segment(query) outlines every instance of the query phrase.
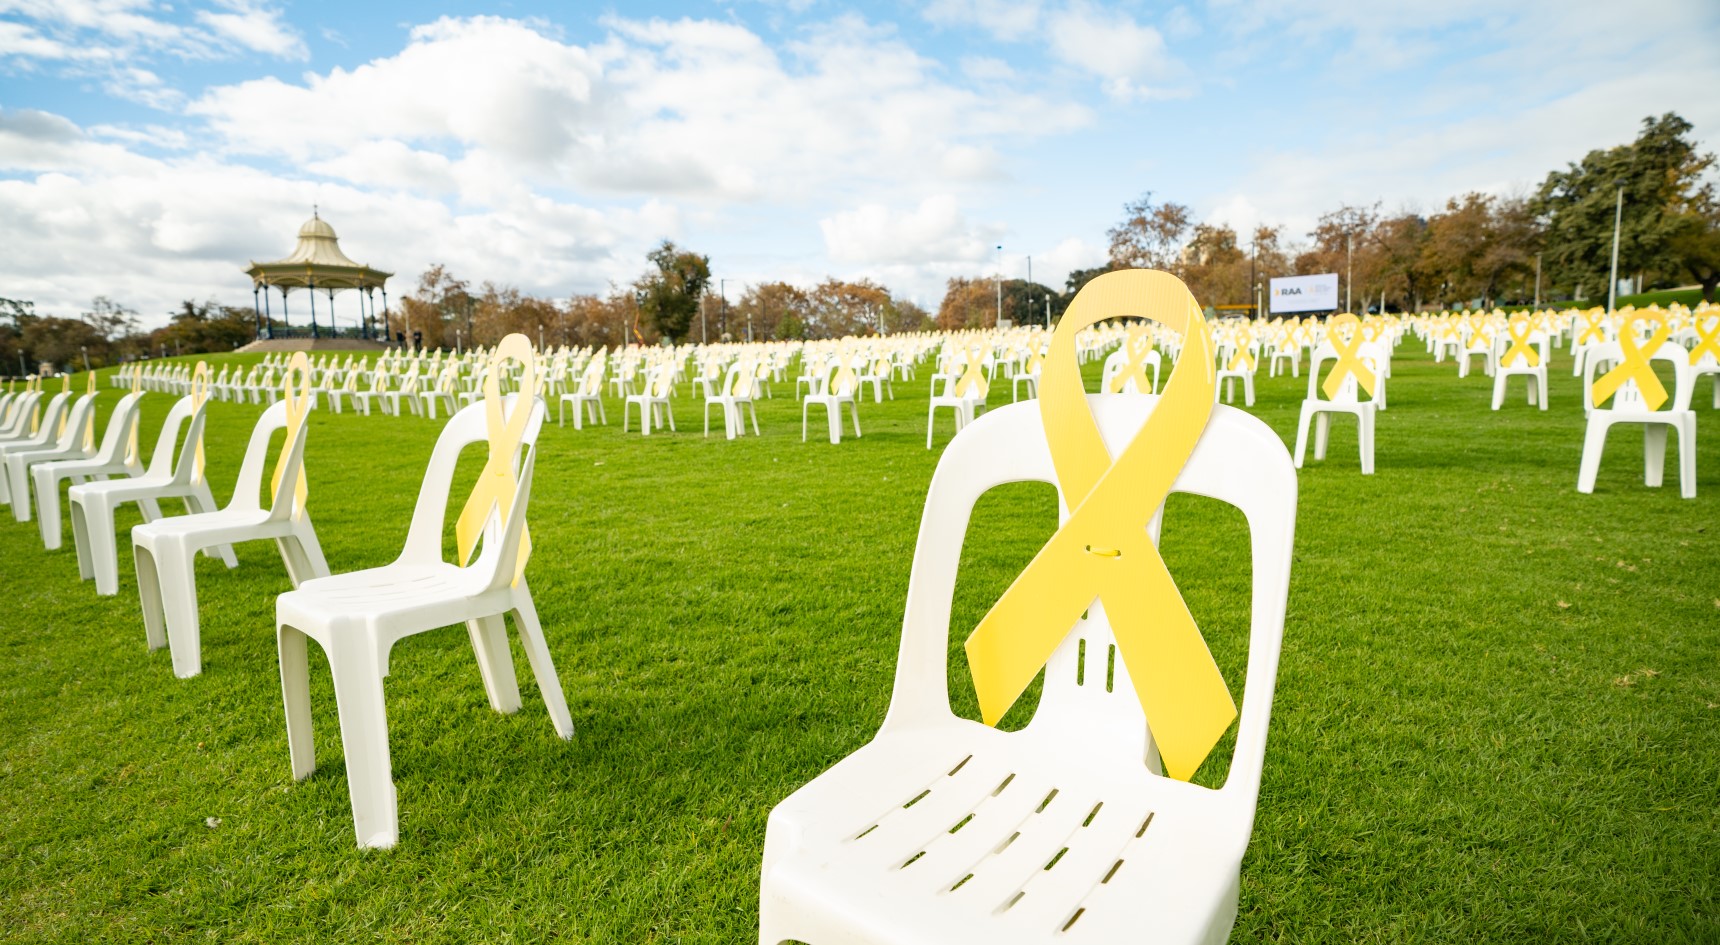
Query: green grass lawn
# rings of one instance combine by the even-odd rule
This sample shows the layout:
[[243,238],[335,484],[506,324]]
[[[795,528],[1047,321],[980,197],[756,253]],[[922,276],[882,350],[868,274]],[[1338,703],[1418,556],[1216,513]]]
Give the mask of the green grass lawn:
[[[764,436],[732,442],[699,436],[699,403],[682,389],[676,435],[622,435],[618,401],[605,428],[544,428],[537,470],[530,579],[577,729],[571,742],[557,740],[516,643],[525,708],[513,717],[490,712],[463,628],[416,636],[394,649],[387,700],[402,839],[390,852],[356,849],[327,666],[311,647],[319,772],[298,784],[290,776],[273,637],[273,598],[289,585],[272,545],[240,546],[237,571],[200,559],[204,675],[176,680],[166,652],[147,652],[128,546],[121,552],[121,595],[104,599],[79,580],[72,550],[42,551],[35,527],[0,518],[0,939],[37,942],[744,942],[755,939],[758,871],[766,814],[776,802],[872,737],[887,707],[915,531],[938,452],[924,449],[927,370],[891,402],[862,405],[863,439],[800,441],[792,384],[759,407]],[[1412,338],[1399,349],[1388,412],[1378,418],[1377,475],[1359,476],[1353,424],[1336,423],[1328,460],[1303,470],[1293,583],[1259,814],[1244,869],[1236,942],[1720,942],[1720,418],[1700,391],[1699,499],[1680,500],[1670,455],[1666,487],[1643,487],[1639,436],[1616,427],[1593,496],[1574,491],[1584,422],[1566,354],[1554,357],[1550,412],[1525,407],[1518,387],[1502,413],[1489,412],[1490,380],[1433,363]],[[309,420],[310,511],[336,571],[384,564],[396,554],[439,423],[319,412]],[[1167,509],[1163,551],[1233,688],[1239,691],[1246,643],[1247,531],[1235,509],[1181,495]],[[958,710],[976,715],[959,644],[1056,525],[1051,488],[1022,483],[987,494],[970,524],[950,641]],[[224,500],[258,407],[211,406],[208,467]],[[1291,443],[1305,381],[1261,373],[1255,412]],[[146,397],[146,445],[171,401]],[[1222,780],[1222,760],[1196,780]]]

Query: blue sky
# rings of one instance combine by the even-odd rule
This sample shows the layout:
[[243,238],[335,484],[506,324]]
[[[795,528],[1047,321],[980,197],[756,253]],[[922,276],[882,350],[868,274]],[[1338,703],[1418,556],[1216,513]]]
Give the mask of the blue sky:
[[265,0],[0,0],[0,211],[12,250],[0,255],[0,295],[34,299],[42,310],[71,315],[104,293],[158,321],[184,297],[245,301],[247,261],[282,257],[315,202],[354,258],[397,273],[390,294],[404,294],[428,264],[557,298],[627,282],[644,267],[644,253],[665,236],[708,255],[732,297],[751,281],[870,277],[933,308],[949,276],[990,274],[1002,270],[1059,285],[1069,268],[1098,264],[1123,203],[1145,191],[1192,206],[1197,220],[1283,225],[1293,239],[1341,201],[1430,210],[1460,191],[1520,192],[1586,150],[1630,140],[1643,116],[1677,110],[1705,143],[1720,137],[1720,6],[1706,0],[1648,0],[1638,3],[1310,0],[1222,0],[1180,3],[942,0],[926,5],[795,2],[499,5],[282,3]]

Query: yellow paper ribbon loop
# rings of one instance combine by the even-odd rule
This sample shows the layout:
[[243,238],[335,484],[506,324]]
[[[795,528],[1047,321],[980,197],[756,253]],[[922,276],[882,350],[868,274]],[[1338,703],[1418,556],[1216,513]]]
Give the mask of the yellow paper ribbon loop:
[[1699,339],[1698,343],[1690,352],[1690,366],[1698,366],[1705,354],[1712,356],[1716,363],[1720,363],[1720,317],[1697,315],[1692,326]]
[[[456,522],[457,549],[462,566],[469,562],[493,507],[504,525],[511,511],[518,487],[515,459],[534,409],[537,371],[533,347],[525,335],[515,333],[505,337],[493,350],[484,380],[484,399],[489,450],[486,462]],[[510,359],[522,365],[520,389],[511,412],[506,412],[500,381],[501,365]],[[516,583],[522,575],[531,552],[529,529],[522,529],[519,551],[514,577]]]
[[1603,342],[1607,339],[1603,327],[1603,315],[1597,311],[1583,312],[1584,328],[1577,340],[1578,345]]
[[1376,379],[1374,372],[1358,355],[1364,340],[1357,317],[1349,312],[1333,316],[1327,323],[1327,338],[1336,353],[1336,362],[1321,387],[1329,399],[1335,397],[1340,389],[1346,376],[1354,376],[1359,384],[1371,397],[1375,395]]
[[1530,317],[1524,314],[1519,314],[1511,317],[1507,324],[1507,331],[1511,340],[1511,345],[1501,358],[1500,364],[1509,366],[1519,358],[1523,358],[1531,369],[1540,365],[1540,354],[1527,342],[1533,328]]
[[[1651,358],[1668,339],[1670,331],[1663,312],[1645,311],[1636,314],[1626,322],[1618,336],[1622,357],[1620,363],[1594,382],[1592,389],[1593,403],[1598,404],[1613,396],[1628,381],[1634,381],[1642,396],[1644,404],[1650,411],[1657,410],[1668,398],[1668,393],[1652,368]],[[1633,324],[1639,321],[1650,321],[1656,326],[1648,341],[1639,344]]]
[[965,365],[956,386],[956,396],[961,397],[985,397],[988,387],[983,369],[984,363],[984,353],[979,347],[975,346],[964,353]]
[[[286,433],[271,476],[271,495],[278,494],[290,448],[314,402],[308,358],[304,352],[297,352],[292,355],[282,380],[286,417]],[[302,461],[294,488],[294,506],[292,513],[295,520],[305,512],[308,493],[307,479]]]
[[[1164,500],[1199,440],[1213,408],[1215,380],[1211,338],[1200,308],[1184,284],[1166,272],[1118,269],[1084,285],[1054,332],[1041,389],[1039,412],[1068,518],[975,628],[965,646],[983,718],[996,725],[1097,597],[1101,601],[1168,775],[1187,781],[1236,717],[1236,707],[1201,635],[1145,526]],[[1187,347],[1148,419],[1116,457],[1111,457],[1090,411],[1077,360],[1076,333],[1105,318],[1125,316],[1152,318],[1182,333]]]
[[1136,391],[1140,393],[1151,393],[1154,388],[1146,373],[1147,356],[1153,351],[1152,337],[1147,325],[1131,325],[1128,329],[1125,344],[1125,363],[1113,378],[1106,393],[1122,393],[1131,379],[1135,381]]

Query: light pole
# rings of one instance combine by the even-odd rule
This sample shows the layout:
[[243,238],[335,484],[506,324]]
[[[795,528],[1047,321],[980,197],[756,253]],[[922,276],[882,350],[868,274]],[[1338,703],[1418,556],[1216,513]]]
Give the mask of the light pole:
[[1538,310],[1540,306],[1540,299],[1542,268],[1542,253],[1536,253],[1536,269],[1534,299],[1533,307]]
[[1045,296],[1046,316],[1045,326],[1047,331],[1050,331],[1052,327],[1051,322],[1052,313],[1051,298],[1048,294]]
[[1001,253],[1002,247],[1000,243],[996,248],[997,252],[997,263],[996,290],[997,310],[996,327],[1001,327],[1002,299],[1001,292],[1002,266]]
[[1616,297],[1619,247],[1622,218],[1622,199],[1624,191],[1624,180],[1614,180],[1617,188],[1617,200],[1615,212],[1615,226],[1612,244],[1609,283],[1609,293],[1608,312],[1616,311]]
[[721,311],[720,328],[725,334],[727,331],[727,324],[726,279],[719,279],[719,289],[721,301]]
[[1345,312],[1351,312],[1351,297],[1353,274],[1352,235],[1346,231],[1346,277],[1345,282],[1346,293]]

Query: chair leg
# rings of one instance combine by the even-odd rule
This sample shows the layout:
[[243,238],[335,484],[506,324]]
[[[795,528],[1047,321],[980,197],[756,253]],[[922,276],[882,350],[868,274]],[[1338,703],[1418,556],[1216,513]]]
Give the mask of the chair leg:
[[[803,406],[803,443],[807,441],[808,419],[808,414],[810,402],[802,400]],[[798,390],[797,392],[797,400],[798,398]]]
[[294,524],[292,533],[276,540],[290,579],[295,588],[304,582],[313,578],[329,576],[330,572],[308,512],[304,512]]
[[191,678],[201,673],[200,624],[194,570],[195,552],[187,547],[165,543],[154,563],[158,574],[161,605],[174,672],[179,678]]
[[1362,471],[1363,475],[1372,475],[1374,471],[1374,410],[1365,410],[1358,415],[1359,423],[1359,446]]
[[295,628],[283,624],[276,626],[280,671],[292,776],[294,780],[301,780],[313,773],[316,767],[310,699],[306,635]]
[[928,416],[926,446],[928,450],[932,448],[932,442],[933,440],[936,405],[928,407]]
[[528,589],[523,578],[514,595],[514,623],[555,730],[562,739],[571,739],[573,732],[571,717],[561,686],[542,632],[541,625]]
[[857,402],[850,402],[849,406],[852,413],[852,417],[854,433],[857,438],[861,436],[860,422],[858,416],[858,409]]
[[1651,423],[1644,425],[1644,459],[1645,463],[1644,482],[1647,487],[1659,487],[1663,484],[1665,454],[1668,429],[1667,425],[1662,423]]
[[74,549],[78,563],[80,580],[90,580],[94,575],[94,569],[84,503],[71,501],[69,510],[73,528]]
[[335,638],[329,653],[357,844],[363,848],[391,848],[398,839],[397,795],[392,780],[380,654],[375,651],[373,642],[361,633]]
[[39,532],[46,550],[58,550],[62,544],[62,526],[59,496],[59,478],[52,471],[42,467],[31,470],[35,486]]
[[[154,651],[167,645],[160,581],[153,554],[147,549],[134,543],[134,562],[138,584],[141,610],[145,625],[146,639],[149,650]],[[100,591],[100,579],[98,571],[98,594]]]
[[1593,492],[1604,447],[1607,431],[1609,424],[1591,413],[1586,427],[1577,488],[1579,492],[1587,494]]
[[1320,411],[1315,418],[1314,457],[1317,461],[1325,459],[1330,427],[1330,412]]
[[[1501,408],[1504,400],[1507,375],[1501,373],[1495,376],[1492,394],[1491,409],[1498,412]],[[1534,398],[1531,394],[1531,404]]]
[[491,707],[497,712],[511,714],[518,711],[521,701],[517,680],[507,642],[505,621],[500,614],[468,620],[467,626],[483,682]]
[[1298,429],[1294,451],[1294,464],[1297,469],[1303,468],[1311,415],[1310,402],[1304,401],[1299,415]]
[[1695,451],[1696,423],[1693,410],[1674,425],[1678,435],[1679,474],[1681,497],[1687,499],[1696,498]]

